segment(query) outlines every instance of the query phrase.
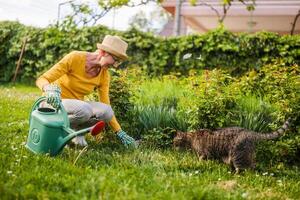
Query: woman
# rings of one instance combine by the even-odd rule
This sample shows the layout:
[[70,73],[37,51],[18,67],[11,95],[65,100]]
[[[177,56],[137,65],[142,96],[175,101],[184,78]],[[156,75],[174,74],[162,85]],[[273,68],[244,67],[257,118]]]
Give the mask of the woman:
[[[96,119],[108,122],[121,141],[126,147],[131,146],[136,147],[136,143],[135,140],[122,130],[116,118],[110,105],[109,94],[109,90],[110,76],[108,68],[112,66],[117,68],[120,63],[128,58],[126,52],[128,44],[117,36],[106,35],[101,44],[97,44],[98,50],[94,52],[73,51],[64,57],[50,69],[37,79],[36,84],[45,94],[47,98],[47,103],[56,108],[59,106],[60,101],[61,101],[69,116],[71,127],[74,128],[87,125]],[[99,98],[99,102],[89,102],[83,101],[85,95],[87,95],[96,89],[98,90]],[[84,136],[77,136],[72,141],[76,144],[83,146],[87,145]]]

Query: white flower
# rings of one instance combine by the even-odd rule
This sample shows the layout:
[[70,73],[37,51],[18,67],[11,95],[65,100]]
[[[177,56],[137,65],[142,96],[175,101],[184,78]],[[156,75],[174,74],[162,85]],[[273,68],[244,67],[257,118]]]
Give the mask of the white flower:
[[242,198],[247,198],[248,194],[249,193],[246,192],[242,193]]
[[12,174],[12,171],[7,171],[7,174]]
[[19,148],[17,148],[13,146],[12,149],[14,151],[18,149]]
[[183,60],[185,60],[191,58],[192,54],[190,53],[186,53],[188,54],[183,55]]
[[283,186],[282,180],[277,180],[277,184],[280,186]]

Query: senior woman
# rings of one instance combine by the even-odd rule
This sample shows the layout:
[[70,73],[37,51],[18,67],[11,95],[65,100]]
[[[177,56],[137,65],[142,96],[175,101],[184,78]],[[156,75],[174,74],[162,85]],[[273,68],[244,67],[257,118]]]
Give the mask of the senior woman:
[[[68,114],[70,121],[71,127],[76,129],[76,127],[85,126],[95,120],[94,119],[107,121],[111,127],[121,141],[126,147],[131,146],[136,147],[136,141],[125,132],[121,128],[110,105],[109,94],[110,75],[108,69],[110,67],[117,67],[120,63],[128,58],[126,52],[128,45],[127,43],[117,36],[106,35],[101,44],[99,42],[97,45],[98,50],[94,52],[74,51],[71,52],[65,56],[55,65],[37,79],[36,84],[44,93],[47,98],[47,103],[56,108],[59,106],[60,100]],[[99,102],[84,101],[84,96],[95,90],[93,89],[98,89],[99,98]],[[71,141],[74,143],[81,146],[85,146],[88,144],[83,136],[77,136]]]

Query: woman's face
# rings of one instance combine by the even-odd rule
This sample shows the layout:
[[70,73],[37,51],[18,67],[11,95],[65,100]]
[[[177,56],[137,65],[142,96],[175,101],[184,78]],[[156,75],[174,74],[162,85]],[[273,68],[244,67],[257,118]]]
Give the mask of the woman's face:
[[99,60],[99,63],[101,66],[102,67],[110,68],[108,67],[112,66],[116,67],[116,63],[119,61],[110,54],[106,52],[100,50],[98,55],[100,56],[98,56]]

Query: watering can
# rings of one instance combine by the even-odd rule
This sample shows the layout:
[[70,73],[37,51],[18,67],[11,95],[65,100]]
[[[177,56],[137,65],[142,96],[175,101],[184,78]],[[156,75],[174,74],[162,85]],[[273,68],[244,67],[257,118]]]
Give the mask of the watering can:
[[54,156],[60,153],[60,152],[69,141],[76,136],[85,134],[89,132],[94,136],[101,132],[106,124],[102,121],[100,121],[94,126],[77,131],[71,130],[69,119],[66,111],[61,103],[58,109],[49,108],[45,107],[39,107],[40,103],[46,100],[46,97],[41,97],[36,100],[31,110],[29,122],[30,127],[26,145],[25,146],[31,151],[35,153],[48,154],[51,156]]

